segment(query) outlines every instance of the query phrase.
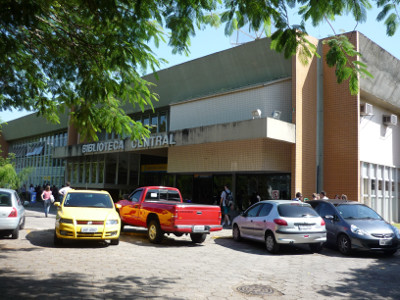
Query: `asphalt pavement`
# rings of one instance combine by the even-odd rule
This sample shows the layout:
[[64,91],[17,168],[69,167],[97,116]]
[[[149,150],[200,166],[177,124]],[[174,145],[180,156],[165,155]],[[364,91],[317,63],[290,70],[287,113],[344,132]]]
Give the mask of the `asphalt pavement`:
[[148,242],[145,229],[128,226],[121,236],[121,242],[117,247],[104,243],[82,242],[71,242],[59,247],[53,246],[53,237],[56,209],[52,207],[49,217],[45,218],[41,202],[27,207],[27,217],[25,229],[21,231],[19,239],[0,238],[0,299],[218,299],[400,299],[399,279],[400,269],[400,252],[391,257],[372,253],[360,253],[346,258],[334,249],[323,249],[321,253],[311,253],[307,247],[285,247],[279,255],[269,254],[262,243],[246,242],[235,242],[229,229],[211,233],[202,245],[193,244],[189,237],[167,236],[159,246]]

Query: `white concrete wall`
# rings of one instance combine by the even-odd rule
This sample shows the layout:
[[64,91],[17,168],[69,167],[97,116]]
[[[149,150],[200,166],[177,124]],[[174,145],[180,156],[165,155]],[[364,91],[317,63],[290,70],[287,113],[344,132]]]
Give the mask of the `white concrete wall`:
[[170,117],[171,122],[170,127],[171,131],[210,125],[234,122],[252,119],[252,111],[259,109],[263,112],[261,117],[271,117],[274,110],[282,111],[280,120],[291,122],[291,79],[287,80],[273,83],[268,85],[247,90],[224,94],[217,96],[194,101],[185,102],[171,106]]
[[[372,163],[387,166],[400,167],[400,128],[399,123],[395,126],[385,126],[382,121],[383,115],[389,115],[394,113],[375,104],[373,104],[373,116],[360,116],[360,161]],[[400,120],[399,115],[398,117],[398,123]]]

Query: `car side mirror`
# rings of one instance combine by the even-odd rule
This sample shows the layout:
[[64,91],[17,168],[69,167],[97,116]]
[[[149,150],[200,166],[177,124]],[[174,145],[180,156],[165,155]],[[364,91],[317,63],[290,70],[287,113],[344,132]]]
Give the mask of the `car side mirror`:
[[54,206],[59,207],[61,205],[60,202],[57,201],[53,203]]
[[240,216],[247,217],[247,213],[243,212],[239,214],[242,215]]

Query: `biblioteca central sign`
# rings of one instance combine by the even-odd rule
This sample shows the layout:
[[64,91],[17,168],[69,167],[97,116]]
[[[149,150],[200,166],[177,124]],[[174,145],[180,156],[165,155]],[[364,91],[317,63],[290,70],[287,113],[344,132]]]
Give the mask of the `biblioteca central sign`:
[[148,148],[164,147],[176,144],[173,134],[163,134],[161,135],[153,135],[143,139],[139,140],[118,140],[120,139],[110,141],[91,143],[82,145],[82,154],[93,153],[100,153],[122,151],[126,151],[138,149]]

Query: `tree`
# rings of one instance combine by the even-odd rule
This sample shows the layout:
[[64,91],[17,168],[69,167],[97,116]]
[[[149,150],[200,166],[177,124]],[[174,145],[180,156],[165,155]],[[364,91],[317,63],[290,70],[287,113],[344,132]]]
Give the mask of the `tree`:
[[[18,189],[21,185],[21,183],[25,181],[28,177],[32,170],[31,168],[26,168],[17,174],[14,165],[13,161],[15,161],[15,155],[11,152],[7,157],[3,157],[1,147],[0,148],[0,187],[5,188]],[[0,125],[0,134],[1,132],[1,123]]]
[[[156,46],[162,41],[167,41],[174,53],[189,53],[190,37],[194,36],[196,30],[208,25],[217,26],[224,22],[228,36],[236,29],[247,27],[251,30],[265,29],[268,34],[274,28],[274,33],[270,35],[273,48],[289,57],[300,51],[305,62],[315,53],[315,48],[306,38],[305,21],[310,20],[314,26],[346,13],[351,13],[356,22],[364,22],[371,4],[368,0],[341,1],[315,0],[275,0],[271,1],[259,0],[141,0],[57,0],[42,0],[30,1],[2,0],[0,7],[0,109],[16,108],[36,111],[52,122],[58,122],[58,111],[70,110],[71,123],[80,131],[82,138],[97,140],[97,132],[104,130],[136,138],[150,134],[147,128],[131,119],[122,108],[127,104],[144,108],[152,108],[158,97],[152,90],[152,84],[141,78],[140,71],[148,67],[155,72],[163,60],[155,57],[148,41],[153,41]],[[339,82],[349,79],[351,92],[356,92],[359,72],[370,75],[363,64],[350,64],[348,58],[353,55],[359,55],[344,38],[332,38],[329,42],[332,50],[329,54],[328,63],[336,68]],[[377,0],[376,5],[382,8],[379,20],[385,20],[388,35],[393,35],[399,25],[399,16],[396,12],[399,1]],[[297,7],[303,21],[300,25],[291,24],[286,10]]]

